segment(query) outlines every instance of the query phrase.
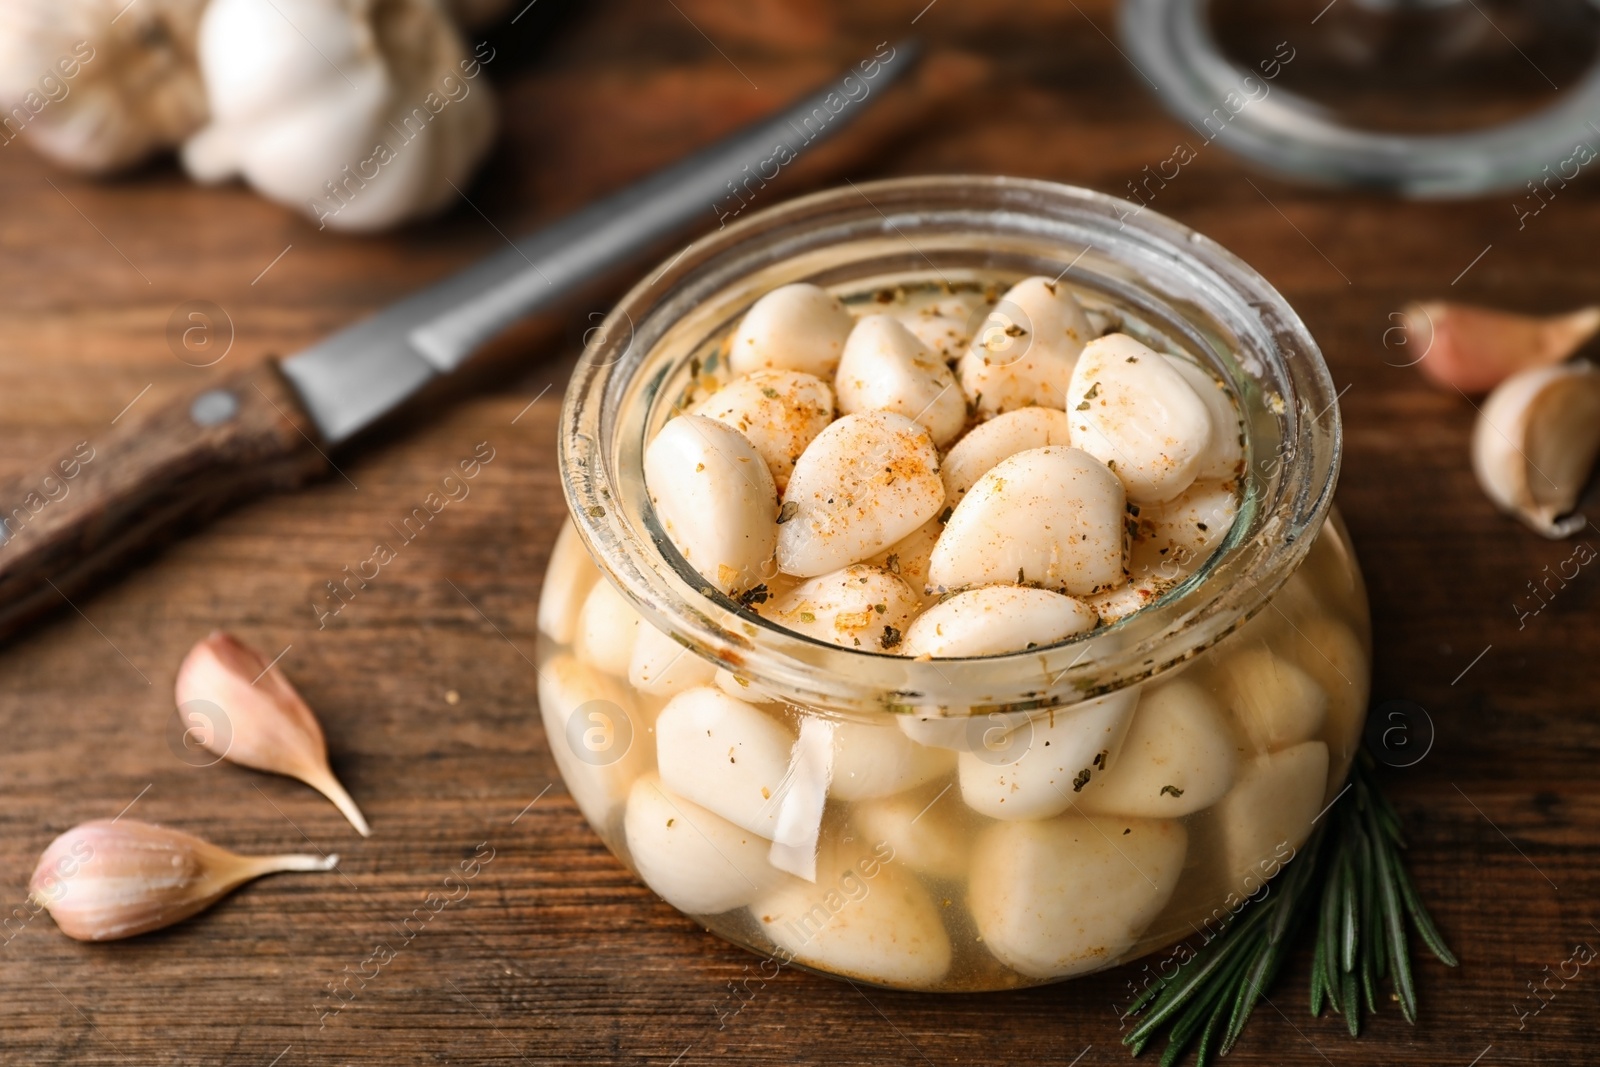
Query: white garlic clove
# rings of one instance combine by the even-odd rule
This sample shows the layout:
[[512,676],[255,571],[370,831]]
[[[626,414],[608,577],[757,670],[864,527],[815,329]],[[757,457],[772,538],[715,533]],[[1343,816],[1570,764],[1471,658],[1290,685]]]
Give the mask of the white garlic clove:
[[775,831],[794,734],[784,725],[757,708],[713,688],[703,687],[680,692],[661,710],[655,725],[658,764],[662,783],[675,794],[684,797],[743,828],[770,840]]
[[[1170,582],[1161,577],[1159,571],[1149,570],[1134,576],[1127,582],[1113,588],[1082,598],[1096,612],[1102,624],[1109,625],[1138,611],[1159,599],[1171,586]],[[1138,556],[1132,558],[1137,563]]]
[[29,899],[48,909],[62,932],[79,941],[104,941],[125,938],[166,927],[203,910],[245,882],[275,872],[332,870],[338,862],[338,855],[241,856],[189,834],[128,818],[84,822],[57,837],[42,853],[30,880]]
[[1298,665],[1315,679],[1328,698],[1327,721],[1322,735],[1329,745],[1332,763],[1343,766],[1359,747],[1367,715],[1370,690],[1370,647],[1346,624],[1323,614],[1316,614],[1298,623],[1284,638],[1285,649]]
[[92,173],[104,173],[135,165],[155,153],[175,147],[205,122],[208,103],[194,52],[205,0],[146,0],[135,5],[122,0],[13,0],[0,6],[0,101],[4,101],[0,137],[7,143],[20,134],[42,154],[64,167]]
[[810,283],[795,283],[777,288],[761,297],[751,307],[734,333],[728,359],[729,367],[738,376],[761,370],[794,370],[826,380],[831,379],[842,354],[844,345],[855,321],[835,296]]
[[703,416],[681,415],[668,421],[644,452],[644,469],[647,487],[665,531],[677,549],[708,583],[726,594],[758,585],[769,569],[778,537],[775,486],[767,465],[750,441],[731,427]]
[[1600,453],[1600,369],[1585,360],[1525,371],[1506,379],[1488,398],[1479,413],[1472,439],[1473,466],[1480,486],[1497,506],[1548,538],[1556,539],[1570,536],[1587,525],[1585,517],[1572,513]]
[[1175,818],[1201,811],[1221,799],[1233,784],[1239,750],[1215,701],[1197,684],[1183,678],[1145,690],[1111,769],[1094,774],[1076,802],[1080,812],[1130,817]]
[[1591,307],[1552,316],[1530,316],[1501,310],[1447,302],[1412,303],[1403,310],[1398,344],[1390,346],[1392,328],[1384,333],[1385,346],[1394,348],[1395,366],[1415,365],[1431,381],[1466,394],[1486,393],[1516,373],[1565,361],[1600,330],[1600,308]]
[[903,634],[920,609],[922,600],[902,579],[884,570],[860,564],[804,581],[765,609],[762,616],[794,632],[846,647],[900,653]]
[[638,778],[630,791],[623,823],[628,852],[641,878],[670,905],[690,915],[713,915],[746,905],[778,883],[782,876],[766,859],[771,842],[668,790],[654,774]]
[[1231,529],[1237,512],[1237,495],[1231,482],[1197,481],[1182,493],[1166,503],[1139,506],[1130,553],[1130,571],[1134,580],[1147,575],[1168,585],[1175,584],[1197,571],[1215,552]]
[[609,581],[600,581],[591,590],[580,612],[574,640],[574,652],[581,661],[615,676],[627,677],[638,634],[644,628],[640,617],[626,597]]
[[563,523],[550,556],[539,598],[537,624],[540,630],[559,644],[570,644],[575,636],[579,612],[600,575],[571,520],[567,519]]
[[920,598],[924,611],[938,601],[938,595],[928,591],[929,568],[933,550],[945,527],[935,517],[881,552],[865,561],[868,565],[885,570],[902,579]]
[[930,583],[939,590],[955,590],[975,585],[1029,583],[1083,597],[1124,583],[1125,501],[1122,483],[1103,465],[1086,452],[1072,447],[1050,446],[1016,454],[997,465],[978,481],[952,512],[930,562]]
[[1211,446],[1212,424],[1206,405],[1170,361],[1126,334],[1113,334],[1089,342],[1078,359],[1067,394],[1066,406],[1074,445],[1090,453],[1113,470],[1126,486],[1128,498],[1139,505],[1172,500],[1194,481]]
[[899,864],[891,847],[880,842],[873,848],[844,845],[826,846],[818,860],[815,885],[792,877],[752,904],[749,911],[763,933],[779,948],[802,964],[886,986],[925,989],[941,981],[950,969],[952,949],[937,906],[918,880]]
[[966,422],[966,400],[945,362],[928,350],[902,323],[887,315],[869,315],[858,321],[847,340],[835,379],[840,412],[850,414],[876,410],[892,410],[924,426],[939,447],[957,437]]
[[1305,840],[1324,803],[1329,763],[1327,746],[1319,741],[1310,741],[1278,752],[1262,755],[1242,767],[1233,789],[1213,809],[1212,824],[1219,837],[1220,859],[1231,884],[1238,887],[1251,877],[1259,884],[1268,880]]
[[975,427],[951,447],[945,458],[941,472],[946,489],[946,503],[952,506],[957,504],[981,477],[1002,461],[1018,453],[1047,446],[1070,444],[1069,420],[1064,412],[1053,408],[1029,407],[1004,413]]
[[777,562],[783,572],[804,578],[825,574],[873,556],[908,535],[939,513],[945,499],[937,450],[924,427],[894,412],[877,411],[843,416],[818,435],[797,462],[786,491],[777,538]]
[[1177,821],[1082,816],[1070,813],[1047,821],[1011,822],[991,826],[979,837],[973,855],[968,904],[983,943],[1003,963],[1023,975],[1038,978],[1059,978],[1101,969],[1116,963],[1164,908],[1178,883],[1187,850],[1187,833]]
[[780,493],[784,489],[797,459],[834,417],[834,396],[828,385],[817,377],[794,370],[757,371],[732,381],[695,407],[691,412],[727,424],[747,437],[766,463]]
[[986,416],[1032,406],[1064,408],[1067,387],[1079,354],[1094,335],[1082,308],[1067,286],[1038,275],[1020,281],[1006,293],[984,321],[958,365],[961,387],[978,414]]
[[1015,586],[991,586],[969,590],[950,596],[916,618],[907,631],[903,654],[915,657],[954,658],[995,655],[1054,644],[1093,629],[1099,622],[1094,610],[1078,599],[1041,589]]
[[1137,704],[1137,693],[1124,690],[1078,704],[1038,714],[1010,731],[986,739],[986,747],[958,754],[958,777],[962,798],[973,810],[993,818],[1006,820],[1047,819],[1064,811],[1074,803],[1094,775],[1113,765]]
[[897,862],[921,875],[951,881],[959,880],[966,872],[969,832],[963,825],[961,805],[953,790],[946,786],[901,793],[858,803],[851,810],[852,824],[858,837],[869,844],[886,843],[893,851]]
[[541,665],[538,680],[538,699],[547,742],[567,788],[585,819],[600,833],[609,834],[613,817],[620,813],[635,778],[649,770],[652,753],[650,720],[637,705],[631,692],[621,682],[582,663],[569,653],[560,653]]
[[638,690],[652,696],[671,696],[688,689],[711,684],[717,670],[714,665],[654,626],[646,624],[639,628],[627,672],[629,683]]
[[1218,661],[1214,666],[1223,700],[1258,753],[1276,751],[1318,737],[1327,717],[1328,697],[1316,679],[1287,659],[1278,656],[1265,647],[1240,647]]
[[952,361],[962,354],[970,344],[972,323],[979,308],[984,306],[981,294],[964,292],[892,314],[915,335],[922,345],[942,359]]
[[832,782],[829,795],[838,800],[855,801],[901,793],[948,775],[955,767],[955,754],[948,750],[916,744],[895,726],[842,721],[835,725]]
[[1226,385],[1209,371],[1183,357],[1168,354],[1165,359],[1183,377],[1207,408],[1211,424],[1209,443],[1202,453],[1195,476],[1199,479],[1226,481],[1240,476],[1243,457],[1243,429],[1235,400]]
[[183,145],[182,160],[192,177],[210,183],[241,175],[261,194],[305,212],[323,227],[367,232],[433,213],[453,203],[491,144],[497,121],[492,90],[482,75],[483,53],[469,54],[446,14],[432,0],[406,0],[380,5],[331,5],[318,0],[209,0],[199,26],[198,55],[211,121]]
[[931,709],[927,714],[914,713],[897,715],[896,720],[902,732],[918,744],[959,752],[987,751],[996,748],[1004,748],[1007,736],[1031,717],[1028,712],[979,712],[975,714],[934,714]]

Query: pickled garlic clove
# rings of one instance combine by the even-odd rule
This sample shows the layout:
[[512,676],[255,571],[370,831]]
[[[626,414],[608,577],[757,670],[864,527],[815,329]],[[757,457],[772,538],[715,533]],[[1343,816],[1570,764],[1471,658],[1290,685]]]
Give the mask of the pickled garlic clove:
[[104,941],[125,938],[166,927],[202,911],[245,882],[275,872],[332,870],[339,856],[284,855],[244,857],[183,832],[126,818],[86,822],[58,836],[43,852],[29,882],[30,898],[47,909],[65,935],[81,941]]
[[1124,690],[1074,705],[1038,713],[1010,731],[985,733],[982,747],[958,754],[958,780],[963,801],[977,813],[1001,820],[1047,819],[1068,809],[1095,775],[1114,765],[1138,698],[1137,692]]
[[836,297],[813,284],[799,283],[785,285],[764,295],[753,304],[735,332],[727,359],[732,372],[742,375],[761,370],[795,370],[823,379],[831,378],[841,356],[846,339],[854,324],[853,318]]
[[632,692],[618,679],[596,670],[564,651],[542,664],[538,674],[537,693],[546,740],[567,789],[586,820],[600,832],[609,832],[613,818],[622,807],[633,781],[649,767],[651,721],[639,707]]
[[221,722],[191,725],[184,734],[184,744],[194,741],[219,756],[246,767],[296,778],[325,795],[364,837],[371,833],[367,821],[329,766],[325,739],[315,715],[278,666],[228,633],[215,631],[192,648],[180,666],[175,683],[175,703],[184,722],[207,717],[199,708],[220,710]]
[[1008,291],[986,317],[958,365],[961,387],[977,412],[983,417],[1034,406],[1062,408],[1076,359],[1094,333],[1080,304],[1066,286],[1038,275],[1020,281]]
[[900,578],[920,597],[924,611],[938,601],[938,595],[929,592],[929,568],[933,550],[945,526],[934,518],[879,553],[865,561],[868,565],[888,571]]
[[965,591],[947,598],[918,616],[906,633],[904,655],[955,658],[993,655],[1051,645],[1092,629],[1099,623],[1095,610],[1075,598],[1038,588],[994,585]]
[[937,449],[927,431],[913,420],[893,412],[875,411],[843,416],[818,435],[797,462],[786,491],[777,537],[777,562],[783,572],[800,577],[822,575],[869,558],[907,536],[939,513],[945,499]]
[[891,316],[879,314],[862,317],[848,337],[834,382],[840,411],[845,414],[889,409],[925,426],[937,446],[943,447],[957,436],[966,423],[966,401],[946,363],[927,349],[908,328]]
[[726,424],[746,436],[766,463],[780,494],[786,485],[796,460],[834,417],[834,395],[828,384],[813,375],[789,370],[756,371],[729,383],[690,411]]
[[905,581],[885,570],[858,564],[802,582],[763,611],[763,617],[797,633],[846,647],[900,654],[904,632],[921,608],[921,598]]
[[1129,499],[1137,504],[1162,503],[1179,495],[1196,479],[1209,456],[1213,434],[1212,417],[1207,406],[1172,362],[1126,334],[1114,334],[1091,341],[1078,359],[1065,400],[1074,444],[1111,468],[1123,482]]
[[1401,314],[1406,357],[1416,366],[1431,382],[1469,394],[1486,393],[1519,372],[1557,364],[1568,358],[1600,330],[1600,306],[1552,316],[1535,316],[1448,302],[1424,302],[1409,304]]
[[[1257,757],[1243,766],[1231,791],[1213,808],[1211,830],[1217,835],[1222,867],[1233,888],[1253,894],[1287,862],[1307,837],[1330,789],[1328,747],[1322,741],[1309,741],[1280,751]],[[1254,877],[1254,886],[1246,881]]]
[[628,670],[629,684],[651,696],[670,696],[687,689],[711,684],[716,672],[715,665],[691,651],[688,647],[651,625],[645,624],[639,628]]
[[1220,709],[1203,688],[1193,682],[1181,679],[1150,688],[1143,694],[1112,769],[1092,776],[1075,805],[1081,812],[1131,817],[1174,818],[1204,810],[1225,795],[1233,783],[1239,754]]
[[1319,737],[1327,716],[1329,698],[1315,678],[1290,661],[1261,646],[1241,648],[1222,658],[1215,666],[1221,697],[1234,714],[1256,752],[1273,752]]
[[559,645],[573,642],[579,613],[589,593],[600,576],[572,521],[569,517],[563,524],[551,553],[540,595],[537,617],[538,628]]
[[603,580],[596,583],[585,600],[579,614],[573,646],[573,650],[580,660],[609,674],[621,677],[628,675],[636,640],[641,630],[648,628],[628,600],[610,581]]
[[946,456],[941,472],[946,488],[946,504],[956,505],[982,476],[1002,461],[1021,452],[1052,445],[1067,445],[1071,444],[1069,422],[1064,412],[1048,407],[1030,407],[1004,413],[975,427],[952,446]]
[[1588,524],[1584,516],[1572,514],[1600,452],[1600,370],[1586,360],[1524,371],[1507,378],[1484,403],[1475,425],[1472,443],[1473,468],[1481,487],[1495,504],[1552,540],[1570,536]]
[[1169,355],[1165,359],[1186,381],[1205,405],[1210,416],[1212,431],[1208,445],[1202,454],[1196,474],[1197,479],[1227,480],[1240,476],[1243,457],[1243,431],[1236,402],[1225,384],[1211,373],[1185,358]]
[[675,794],[692,801],[740,827],[770,840],[774,835],[795,736],[785,725],[759,709],[708,686],[680,692],[663,708],[655,724],[658,768],[663,784]]
[[1187,832],[1179,821],[1066,814],[1049,820],[998,823],[983,831],[974,847],[968,904],[984,945],[1004,964],[1023,975],[1038,978],[1058,978],[1100,969],[1118,961],[1163,909],[1177,885],[1187,850]]
[[893,725],[840,721],[834,729],[831,797],[844,801],[856,801],[899,794],[945,776],[955,768],[955,754],[950,750],[916,744]]
[[645,450],[644,469],[649,494],[665,531],[675,547],[709,584],[727,594],[759,585],[769,570],[778,534],[776,519],[776,487],[766,463],[747,437],[721,422],[699,415],[681,415],[668,421]]
[[1124,567],[1124,487],[1115,475],[1088,453],[1073,447],[1050,446],[1019,453],[999,463],[979,480],[955,508],[930,560],[930,583],[940,591],[1000,583],[1030,583],[1080,597],[1120,585],[1128,579]]
[[644,775],[634,783],[629,794],[623,824],[629,857],[647,885],[672,906],[690,915],[713,915],[746,905],[779,882],[781,875],[767,860],[769,841],[670,791],[653,775]]
[[858,803],[851,809],[851,823],[858,837],[871,842],[884,842],[894,851],[895,859],[917,873],[949,881],[957,881],[965,875],[968,856],[968,832],[963,824],[959,799],[931,786],[927,789],[904,792]]

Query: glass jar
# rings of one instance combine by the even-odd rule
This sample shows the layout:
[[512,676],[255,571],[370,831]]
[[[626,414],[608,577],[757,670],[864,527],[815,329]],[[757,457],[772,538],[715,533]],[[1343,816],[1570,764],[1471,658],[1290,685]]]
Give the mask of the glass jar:
[[[631,290],[592,337],[567,392],[560,432],[562,480],[573,519],[558,538],[540,602],[541,712],[560,771],[584,815],[613,852],[666,900],[709,929],[771,961],[895,988],[962,991],[1021,987],[1100,970],[1220,925],[1292,857],[1344,780],[1361,735],[1369,687],[1370,630],[1364,586],[1344,528],[1331,509],[1341,443],[1337,401],[1316,344],[1285,300],[1255,272],[1203,235],[1095,192],[1039,181],[960,176],[901,179],[819,193],[758,213],[701,240]],[[1238,398],[1246,455],[1237,521],[1212,558],[1142,611],[1058,645],[985,658],[920,660],[826,644],[776,627],[704,582],[665,537],[643,484],[642,451],[698,379],[716,376],[720,344],[755,299],[782,284],[809,280],[850,300],[927,283],[963,291],[1041,274],[1069,284],[1099,318],[1214,369]]]

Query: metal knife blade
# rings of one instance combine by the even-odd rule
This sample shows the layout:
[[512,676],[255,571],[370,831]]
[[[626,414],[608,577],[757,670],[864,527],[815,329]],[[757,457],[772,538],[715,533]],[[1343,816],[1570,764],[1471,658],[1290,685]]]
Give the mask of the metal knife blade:
[[327,444],[338,444],[371,424],[439,375],[453,371],[477,349],[519,319],[545,309],[582,284],[625,262],[638,249],[688,228],[697,217],[716,217],[715,204],[731,195],[734,184],[771,157],[781,143],[797,156],[850,123],[876,96],[914,64],[919,50],[915,42],[903,41],[851,68],[849,73],[774,116],[756,122],[688,158],[517,241],[504,250],[284,360],[279,364]]

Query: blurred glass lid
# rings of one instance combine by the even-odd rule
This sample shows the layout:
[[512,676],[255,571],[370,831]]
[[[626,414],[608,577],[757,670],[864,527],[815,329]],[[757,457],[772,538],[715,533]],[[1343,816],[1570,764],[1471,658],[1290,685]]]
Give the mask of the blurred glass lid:
[[1272,171],[1325,183],[1383,189],[1414,197],[1456,197],[1521,186],[1530,181],[1571,180],[1600,150],[1600,0],[1332,0],[1328,3],[1281,0],[1123,0],[1120,17],[1124,49],[1165,106],[1206,142],[1214,141]]

